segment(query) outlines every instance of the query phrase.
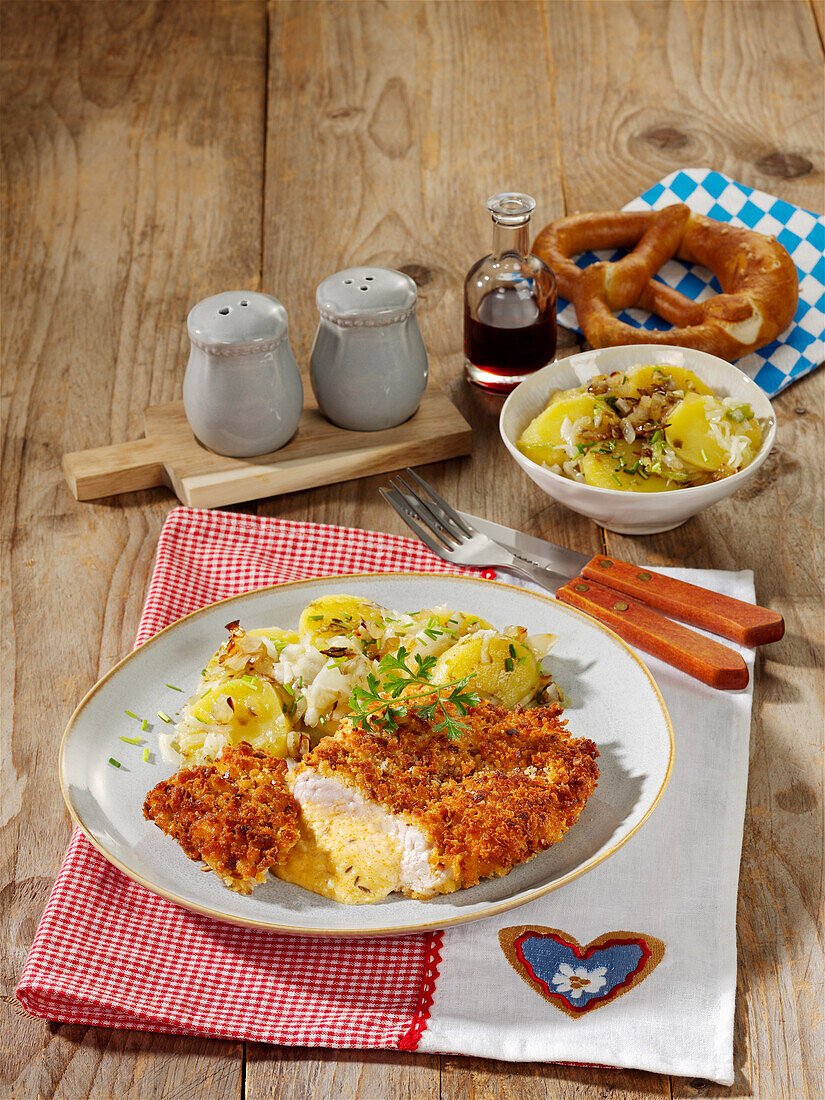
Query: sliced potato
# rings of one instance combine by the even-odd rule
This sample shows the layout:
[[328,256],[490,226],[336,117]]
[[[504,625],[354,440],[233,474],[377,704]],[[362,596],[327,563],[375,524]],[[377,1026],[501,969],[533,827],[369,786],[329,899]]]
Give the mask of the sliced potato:
[[423,609],[412,616],[418,630],[422,629],[431,629],[435,632],[442,631],[456,640],[481,630],[494,629],[490,623],[476,615],[452,610],[447,608],[437,608],[435,609]]
[[721,446],[710,426],[714,420],[728,437],[745,436],[748,440],[741,465],[747,465],[753,459],[761,444],[762,433],[758,421],[752,420],[735,424],[726,418],[726,408],[713,396],[687,393],[684,399],[670,413],[665,433],[667,441],[680,458],[705,471],[716,472],[730,463],[730,452]]
[[594,395],[579,391],[573,391],[557,395],[543,412],[529,424],[518,441],[518,447],[527,457],[536,462],[550,465],[564,461],[567,456],[562,447],[561,427],[566,418],[573,423],[585,416],[593,419],[597,407],[602,415],[605,426],[618,418],[603,401],[599,401]]
[[599,453],[599,447],[593,448],[582,456],[580,464],[587,483],[599,487],[621,491],[644,492],[661,492],[677,489],[677,484],[653,473],[646,476],[640,472],[630,473],[622,467],[634,467],[641,454],[641,445],[639,441],[628,443],[622,439],[613,441],[613,450],[608,454]]
[[283,643],[287,644],[296,643],[300,640],[297,632],[290,630],[274,627],[272,628],[258,628],[246,631],[247,635],[265,637],[280,644]]
[[541,676],[535,655],[527,645],[503,635],[470,635],[446,651],[439,659],[433,671],[432,681],[437,684],[472,676],[467,689],[493,700],[510,709],[520,703],[524,705],[535,696],[541,685]]
[[387,629],[380,644],[379,654],[395,653],[402,645],[409,655],[418,654],[422,656],[439,656],[463,637],[483,629],[493,629],[490,623],[473,614],[457,611],[443,606],[411,612],[402,619],[393,618],[387,619]]
[[711,389],[693,372],[682,367],[668,366],[644,365],[628,373],[628,379],[637,394],[642,390],[648,390],[655,386],[659,385],[669,377],[673,380],[675,388],[686,392],[691,391],[703,394],[712,394]]
[[233,747],[243,740],[276,756],[286,757],[286,738],[294,724],[288,713],[291,703],[275,685],[257,677],[250,676],[245,679],[229,679],[204,693],[192,707],[193,717],[207,725],[219,725]]
[[376,636],[383,633],[386,610],[375,603],[349,595],[342,594],[321,597],[309,603],[300,616],[299,633],[302,639],[323,640],[339,635],[347,635],[359,628],[362,622],[366,624],[368,630]]

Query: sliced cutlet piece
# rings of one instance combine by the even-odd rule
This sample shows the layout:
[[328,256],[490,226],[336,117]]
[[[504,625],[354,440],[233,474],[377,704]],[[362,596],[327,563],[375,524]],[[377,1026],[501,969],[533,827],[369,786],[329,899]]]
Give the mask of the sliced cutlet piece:
[[274,870],[278,876],[341,902],[360,903],[379,900],[395,890],[421,899],[475,885],[483,878],[504,874],[560,840],[577,819],[597,784],[596,744],[569,736],[558,706],[511,711],[487,702],[468,711],[466,732],[453,740],[414,714],[400,720],[398,732],[360,731],[345,719],[336,734],[321,741],[289,776],[292,791],[301,808],[301,837],[285,862]]
[[229,888],[243,894],[249,894],[255,885],[264,881],[268,870],[283,860],[297,841],[299,808],[286,786],[286,763],[254,749],[242,741],[235,748],[227,748],[214,763],[184,768],[149,791],[144,803],[144,816],[177,841],[191,860],[201,860],[222,879]]

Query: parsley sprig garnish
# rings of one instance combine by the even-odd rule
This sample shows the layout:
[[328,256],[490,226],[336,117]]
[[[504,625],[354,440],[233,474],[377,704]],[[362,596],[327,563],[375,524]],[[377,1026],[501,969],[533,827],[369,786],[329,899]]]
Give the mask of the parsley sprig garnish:
[[434,655],[422,658],[419,654],[413,655],[411,668],[406,664],[410,655],[403,646],[394,654],[387,654],[379,663],[376,671],[367,676],[367,686],[355,685],[349,702],[353,727],[366,731],[377,728],[389,734],[397,732],[399,720],[409,715],[414,715],[431,723],[435,732],[445,732],[450,739],[460,736],[467,726],[455,715],[466,715],[468,708],[479,704],[479,696],[465,689],[472,675],[440,684],[432,684],[431,678],[437,659]]

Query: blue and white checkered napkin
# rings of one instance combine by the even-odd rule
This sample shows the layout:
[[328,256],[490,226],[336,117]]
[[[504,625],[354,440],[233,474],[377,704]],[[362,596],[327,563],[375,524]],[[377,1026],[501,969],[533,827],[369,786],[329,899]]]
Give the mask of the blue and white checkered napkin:
[[[825,219],[766,193],[745,186],[716,171],[701,169],[681,170],[666,177],[622,209],[630,211],[657,210],[681,202],[708,217],[776,237],[792,257],[799,274],[799,304],[792,324],[777,340],[737,361],[737,366],[751,376],[770,398],[823,363],[825,346]],[[657,278],[694,300],[702,300],[722,291],[717,281],[705,268],[671,259],[659,272]],[[647,330],[668,328],[667,322],[638,308],[620,312],[621,321]],[[563,326],[581,333],[573,305],[560,297],[558,319]],[[603,259],[614,260],[623,253],[606,251],[584,253],[576,262],[581,266]]]

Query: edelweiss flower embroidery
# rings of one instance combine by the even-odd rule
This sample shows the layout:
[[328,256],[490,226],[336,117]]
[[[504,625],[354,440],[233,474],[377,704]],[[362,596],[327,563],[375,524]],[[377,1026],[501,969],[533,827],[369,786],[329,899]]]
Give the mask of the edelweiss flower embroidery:
[[578,967],[574,969],[566,963],[561,963],[556,974],[552,977],[552,982],[558,993],[569,993],[571,998],[578,999],[584,992],[593,993],[598,992],[606,983],[606,967],[598,967],[591,971],[583,967]]

